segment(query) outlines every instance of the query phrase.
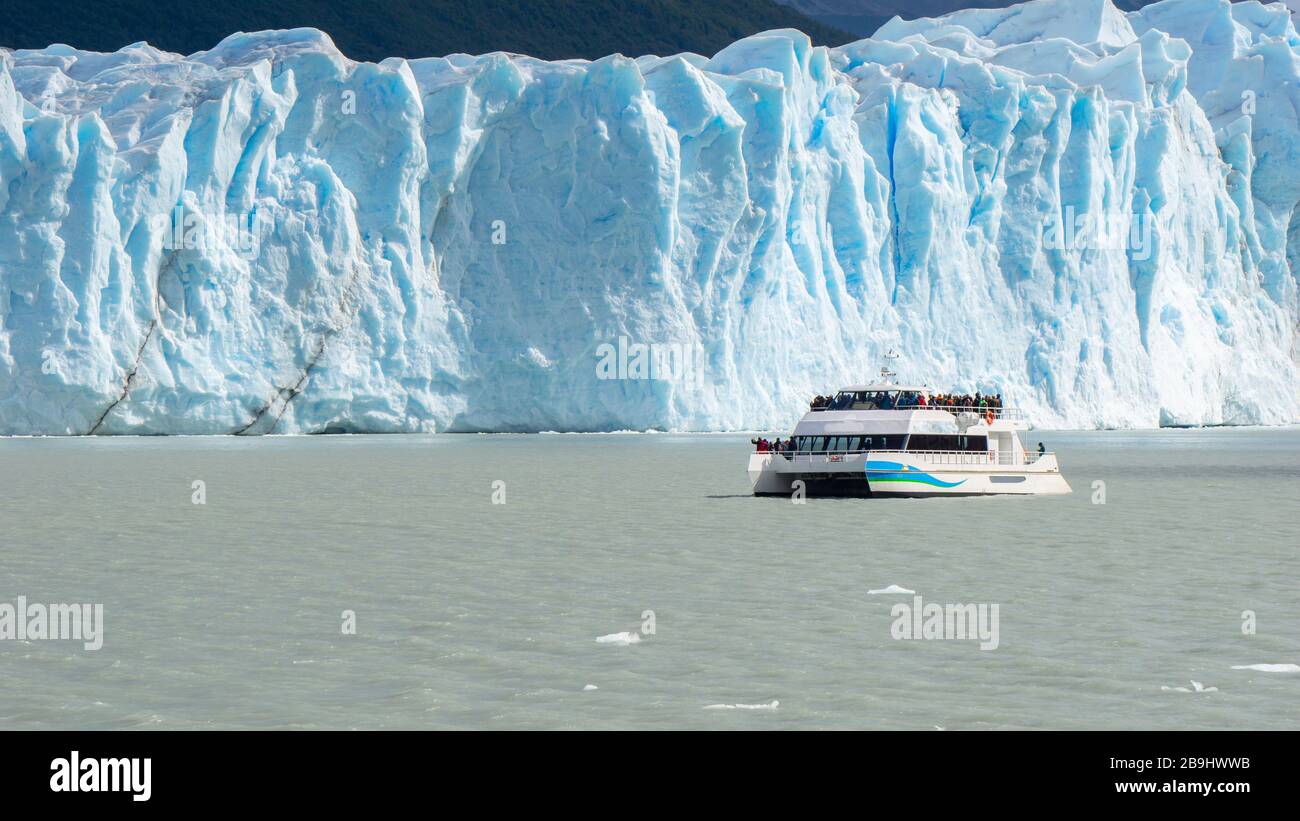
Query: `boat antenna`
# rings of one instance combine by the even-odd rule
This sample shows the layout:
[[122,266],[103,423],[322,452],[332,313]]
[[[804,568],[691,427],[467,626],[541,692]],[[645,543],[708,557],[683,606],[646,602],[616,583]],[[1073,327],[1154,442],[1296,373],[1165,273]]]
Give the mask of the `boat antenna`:
[[892,378],[898,374],[890,367],[893,361],[899,359],[899,354],[891,347],[884,356],[885,364],[879,372],[883,382],[888,383],[892,383]]

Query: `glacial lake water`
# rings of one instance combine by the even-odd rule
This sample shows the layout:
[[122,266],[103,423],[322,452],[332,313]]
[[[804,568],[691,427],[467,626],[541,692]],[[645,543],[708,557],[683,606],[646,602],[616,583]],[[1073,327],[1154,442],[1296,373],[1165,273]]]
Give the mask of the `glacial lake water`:
[[[0,728],[840,728],[946,730],[998,728],[1300,728],[1300,674],[1232,668],[1260,664],[1300,664],[1300,429],[1030,433],[1056,451],[1075,494],[1063,498],[811,499],[804,503],[748,496],[748,435],[482,435],[225,438],[0,439],[0,602],[102,603],[105,641],[98,651],[70,641],[0,640]],[[915,591],[925,602],[998,604],[998,647],[981,651],[978,640],[896,640],[891,609],[913,595],[868,592],[895,586]],[[345,634],[345,610],[355,614],[355,634]]]

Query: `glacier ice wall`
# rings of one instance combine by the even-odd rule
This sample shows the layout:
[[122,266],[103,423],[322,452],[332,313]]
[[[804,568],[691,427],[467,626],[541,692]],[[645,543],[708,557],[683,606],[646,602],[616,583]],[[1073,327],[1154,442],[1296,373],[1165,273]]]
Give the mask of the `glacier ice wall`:
[[1020,6],[888,24],[873,38],[828,51],[793,31],[764,32],[715,54],[551,62],[504,54],[353,64],[314,29],[233,35],[210,51],[184,57],[137,44],[108,55],[65,48],[0,52],[0,434],[785,428],[813,395],[871,375],[885,350],[897,348],[901,375],[936,386],[1001,392],[1044,425],[1091,427],[1300,422],[1300,210],[1300,41],[1284,7],[1213,0],[1168,0],[1126,15],[1104,0],[1039,0]]

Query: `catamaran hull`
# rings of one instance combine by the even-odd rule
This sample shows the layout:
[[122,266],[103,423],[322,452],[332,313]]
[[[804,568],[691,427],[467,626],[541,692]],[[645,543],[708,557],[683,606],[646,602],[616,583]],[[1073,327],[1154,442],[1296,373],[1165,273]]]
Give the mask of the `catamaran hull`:
[[748,470],[755,495],[792,497],[801,493],[806,496],[904,497],[915,498],[952,496],[1023,495],[1060,495],[1072,493],[1072,489],[1060,473],[1054,456],[1049,455],[1027,464],[1011,466],[969,459],[968,463],[955,465],[932,464],[933,458],[891,452],[873,452],[839,457],[801,455],[794,458],[774,453],[751,453]]

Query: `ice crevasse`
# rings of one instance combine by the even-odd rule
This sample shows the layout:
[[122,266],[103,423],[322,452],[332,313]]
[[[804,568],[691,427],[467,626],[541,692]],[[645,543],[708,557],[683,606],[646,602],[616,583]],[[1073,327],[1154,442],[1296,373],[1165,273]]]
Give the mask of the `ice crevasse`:
[[715,54],[547,62],[507,53],[356,64],[315,29],[233,34],[209,51],[181,57],[139,43],[105,55],[65,47],[0,52],[0,434],[85,434],[786,429],[814,394],[869,378],[890,348],[901,376],[940,388],[1001,393],[1042,425],[1080,427],[1300,422],[1300,120],[1300,40],[1284,6],[1222,0],[1167,0],[1126,15],[1106,0],[1038,0],[1015,7],[888,23],[872,38],[829,50],[788,29],[748,37]]

